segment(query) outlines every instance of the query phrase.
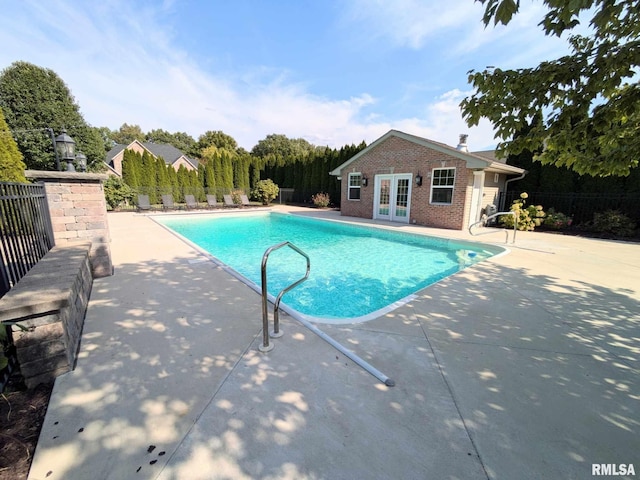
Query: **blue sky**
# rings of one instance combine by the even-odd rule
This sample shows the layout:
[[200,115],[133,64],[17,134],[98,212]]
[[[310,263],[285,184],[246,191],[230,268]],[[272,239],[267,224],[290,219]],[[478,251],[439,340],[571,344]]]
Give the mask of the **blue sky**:
[[159,128],[172,132],[184,131],[196,138],[208,130],[221,130],[235,138],[247,151],[269,134],[283,134],[290,138],[304,138],[314,144],[340,147],[348,143],[371,142],[393,128],[455,146],[460,133],[468,133],[470,150],[492,149],[497,142],[488,122],[469,129],[462,119],[458,104],[471,90],[466,78],[468,69],[481,70],[490,65],[505,68],[529,67],[567,53],[566,41],[545,37],[537,25],[544,15],[540,2],[523,0],[521,13],[506,27],[485,28],[481,22],[483,7],[472,0],[236,0],[230,1],[162,0],[0,0],[3,14],[0,18],[0,70],[21,59],[55,71],[68,85],[88,124],[118,129],[123,123],[138,124],[144,131]]

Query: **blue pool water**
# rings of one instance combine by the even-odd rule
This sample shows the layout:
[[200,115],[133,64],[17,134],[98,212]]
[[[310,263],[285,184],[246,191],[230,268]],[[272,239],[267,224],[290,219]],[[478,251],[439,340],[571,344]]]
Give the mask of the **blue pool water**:
[[[500,247],[442,239],[336,222],[313,219],[284,214],[262,212],[258,213],[156,217],[157,221],[174,231],[257,285],[261,286],[261,260],[266,249],[282,242],[289,241],[309,255],[311,264],[309,279],[283,296],[282,303],[311,319],[325,320],[360,321],[380,312],[422,289],[468,266],[481,261],[502,251]],[[304,275],[307,261],[289,247],[273,251],[268,260],[268,291],[275,296],[284,288]]]

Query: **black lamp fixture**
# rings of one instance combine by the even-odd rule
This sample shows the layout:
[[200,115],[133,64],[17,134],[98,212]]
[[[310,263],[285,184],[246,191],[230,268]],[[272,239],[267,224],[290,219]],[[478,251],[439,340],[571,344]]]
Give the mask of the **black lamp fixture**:
[[82,152],[78,152],[75,156],[75,159],[78,165],[78,168],[80,172],[86,172],[87,164],[87,158]]
[[74,172],[75,170],[73,163],[75,159],[75,148],[76,142],[67,134],[65,129],[63,129],[60,135],[58,135],[55,139],[56,150],[60,159],[67,162],[67,166],[66,171],[70,172]]
[[363,175],[362,182],[362,186],[365,187],[368,185],[368,181],[367,177],[364,177]]
[[415,178],[415,182],[417,186],[421,186],[422,185],[423,177],[418,173]]

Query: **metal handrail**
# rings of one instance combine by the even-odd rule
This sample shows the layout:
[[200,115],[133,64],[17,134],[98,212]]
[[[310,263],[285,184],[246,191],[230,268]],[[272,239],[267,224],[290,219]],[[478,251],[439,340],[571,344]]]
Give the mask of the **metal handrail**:
[[[506,212],[498,212],[470,225],[468,228],[469,232],[472,236],[476,236],[497,233],[492,231],[488,232],[480,233],[473,233],[472,230],[473,227],[480,224],[486,225],[487,221],[502,215],[514,215],[514,228],[513,235],[512,244],[515,244],[516,235],[518,219],[517,213],[512,211],[508,211]],[[508,245],[508,230],[504,229],[506,235],[505,242]]]
[[287,246],[306,258],[306,272],[304,276],[281,291],[276,298],[274,305],[274,330],[270,336],[276,338],[282,335],[279,329],[279,306],[283,295],[303,282],[308,278],[310,270],[310,260],[308,255],[289,241],[286,241],[268,248],[263,255],[261,267],[262,298],[263,334],[263,344],[257,348],[262,352],[267,352],[273,349],[273,345],[269,343],[268,320],[268,306],[267,277],[267,263],[269,255],[276,250]]

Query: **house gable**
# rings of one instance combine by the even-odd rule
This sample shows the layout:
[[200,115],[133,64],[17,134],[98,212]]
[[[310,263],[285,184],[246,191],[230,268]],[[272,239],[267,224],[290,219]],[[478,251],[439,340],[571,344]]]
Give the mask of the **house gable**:
[[130,150],[142,155],[145,151],[157,158],[163,158],[166,164],[171,166],[177,171],[182,164],[188,170],[193,170],[198,168],[198,161],[188,157],[175,147],[171,145],[165,144],[144,143],[134,139],[129,145],[116,145],[107,153],[105,162],[109,168],[119,176],[122,177],[122,162],[125,150]]
[[[341,199],[341,214],[365,218],[394,219],[386,211],[394,208],[398,201],[396,182],[403,182],[404,196],[400,201],[405,203],[408,214],[395,217],[395,220],[440,228],[463,229],[480,215],[480,207],[493,200],[504,180],[505,175],[523,173],[523,170],[436,142],[397,131],[391,130],[330,173],[342,178]],[[360,175],[354,178],[363,179],[358,195],[349,199],[349,177],[356,173]],[[379,198],[389,195],[393,198],[383,208]],[[499,177],[497,182],[492,174],[489,186],[485,172],[495,172]],[[451,182],[443,186],[442,174]],[[486,184],[486,193],[492,198],[486,197],[483,191]],[[382,182],[387,182],[383,193]]]
[[467,168],[476,169],[483,169],[489,167],[492,162],[487,159],[477,155],[462,151],[444,144],[396,130],[391,130],[384,135],[359,152],[337,168],[330,172],[331,175],[340,175],[340,171],[360,157],[367,154],[370,150],[375,148],[386,141],[390,138],[399,138],[411,143],[431,149],[441,153],[446,154],[465,161]]

